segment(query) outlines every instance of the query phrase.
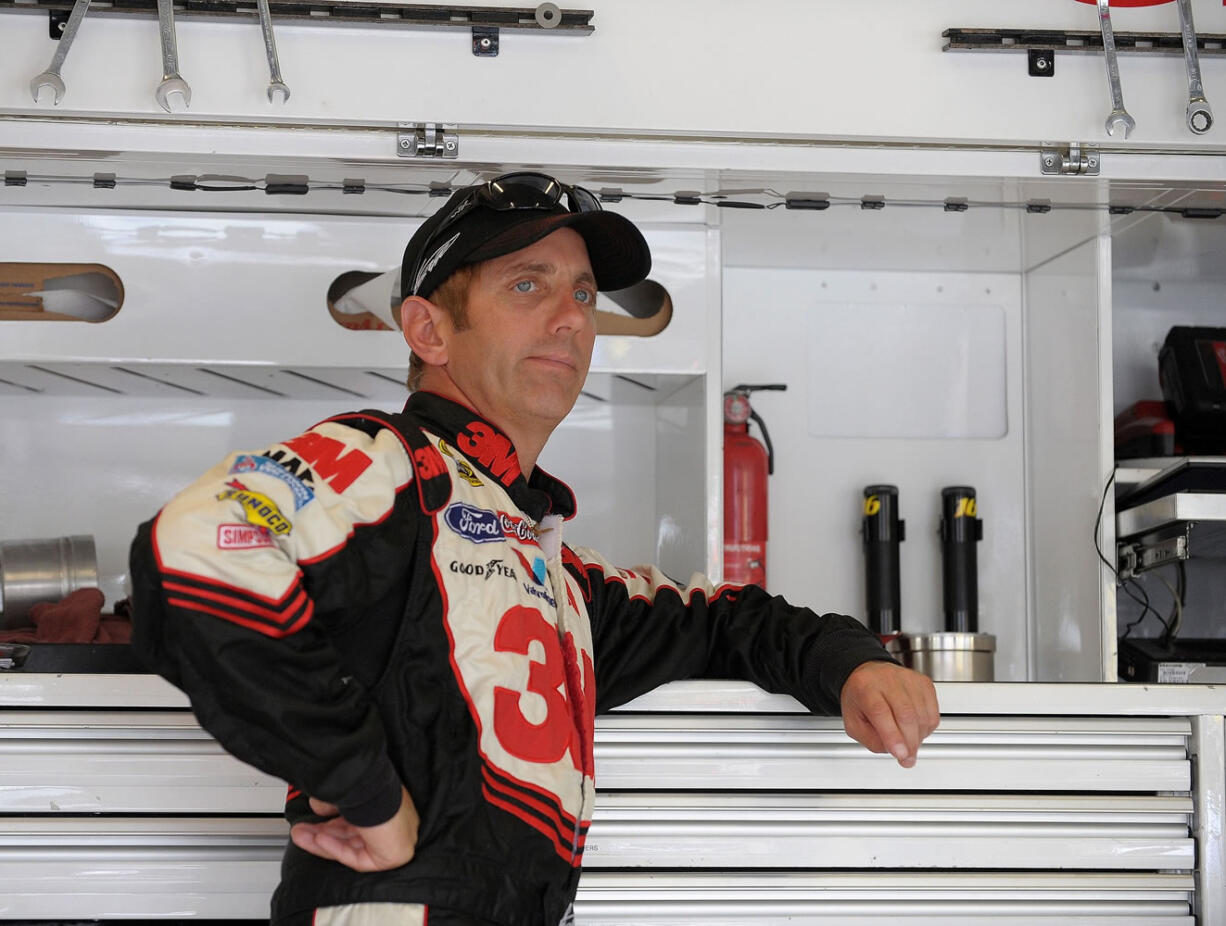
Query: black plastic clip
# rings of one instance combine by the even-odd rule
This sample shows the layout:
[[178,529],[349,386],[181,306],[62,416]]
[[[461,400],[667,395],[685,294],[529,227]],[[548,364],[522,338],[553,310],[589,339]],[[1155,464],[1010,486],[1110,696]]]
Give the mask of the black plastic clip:
[[701,205],[702,201],[698,193],[683,191],[674,194],[674,204],[679,205]]
[[1049,201],[1031,201],[1026,204],[1026,210],[1028,214],[1046,214],[1051,212],[1052,207]]
[[265,179],[265,194],[270,195],[306,195],[309,191],[309,177],[305,175],[286,175],[268,174]]
[[1226,214],[1226,210],[1219,208],[1193,207],[1179,209],[1179,213],[1182,217],[1192,219],[1216,219]]
[[966,198],[951,197],[944,200],[944,211],[948,213],[958,213],[967,212],[970,207]]
[[177,175],[170,178],[169,185],[171,190],[188,191],[196,191],[198,188],[196,175]]
[[27,184],[27,172],[14,170],[4,172],[4,186],[10,186],[25,187]]
[[623,191],[619,188],[603,188],[598,192],[598,197],[601,202],[614,203],[618,203],[622,201],[625,195]]
[[93,188],[98,189],[114,189],[116,186],[116,175],[112,173],[95,173],[93,179]]
[[1136,211],[1135,207],[1118,205],[1111,205],[1108,209],[1109,215],[1128,215],[1132,214]]
[[861,199],[860,209],[874,211],[884,209],[886,204],[883,196],[866,196]]
[[342,190],[343,194],[361,194],[365,192],[366,186],[364,179],[355,179],[345,178],[342,183]]
[[785,196],[785,209],[792,210],[824,211],[830,207],[830,201],[826,194],[793,194]]

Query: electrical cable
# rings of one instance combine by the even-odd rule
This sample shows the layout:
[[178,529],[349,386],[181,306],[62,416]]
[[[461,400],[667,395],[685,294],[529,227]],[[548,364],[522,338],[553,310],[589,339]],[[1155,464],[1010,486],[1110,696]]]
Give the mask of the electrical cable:
[[[1159,622],[1163,625],[1165,633],[1169,634],[1170,628],[1166,621],[1157,610],[1152,607],[1148,594],[1140,583],[1135,579],[1127,579],[1118,583],[1125,593],[1137,603],[1142,605],[1143,610],[1140,616],[1127,625],[1121,639],[1128,638],[1133,628],[1142,622],[1148,614],[1152,612]],[[1129,588],[1129,583],[1133,584],[1140,591],[1143,598],[1138,598]]]
[[1093,538],[1094,546],[1099,558],[1111,572],[1117,583],[1120,582],[1116,565],[1107,560],[1100,547],[1099,536],[1106,498],[1115,479],[1114,470],[1109,477],[1103,490],[1095,522]]
[[1169,625],[1162,639],[1164,646],[1168,646],[1177,633],[1182,622],[1182,611],[1183,607],[1180,594],[1163,575],[1157,574],[1158,579],[1166,586],[1172,597],[1173,601],[1172,613],[1169,619]]
[[[1169,639],[1172,634],[1171,626],[1151,604],[1146,590],[1136,578],[1120,579],[1117,567],[1107,560],[1101,549],[1099,537],[1106,498],[1115,480],[1115,474],[1113,471],[1104,486],[1095,522],[1093,538],[1095,549],[1100,560],[1109,569],[1117,584],[1129,597],[1142,606],[1142,614],[1126,626],[1121,638],[1127,638],[1135,627],[1143,621],[1151,611],[1163,626],[1165,639]],[[1139,597],[1128,588],[1130,583],[1136,587],[1143,597]]]
[[[1030,214],[1047,214],[1058,211],[1104,211],[1111,215],[1127,215],[1135,213],[1165,213],[1193,220],[1211,220],[1226,215],[1226,209],[1215,207],[1163,206],[1081,202],[957,200],[952,209],[949,197],[937,200],[890,198],[875,194],[866,196],[833,196],[823,193],[782,193],[769,188],[729,191],[689,191],[670,194],[627,191],[619,188],[599,191],[605,201],[635,200],[672,202],[684,206],[701,205],[747,209],[822,211],[831,207],[876,211],[897,208],[934,208],[946,213],[961,214],[972,209],[992,208],[1024,211]],[[303,176],[293,189],[267,189],[267,178],[226,177],[220,178],[206,174],[160,178],[138,177],[108,177],[107,189],[128,186],[166,186],[177,191],[284,193],[301,195],[305,192],[379,193],[438,196],[448,195],[455,190],[447,185],[413,188],[413,184],[401,184],[358,181],[316,180]],[[55,184],[96,186],[96,176],[30,175],[24,171],[0,170],[0,186],[26,187]],[[766,203],[745,196],[766,197]],[[231,185],[217,184],[219,178]]]

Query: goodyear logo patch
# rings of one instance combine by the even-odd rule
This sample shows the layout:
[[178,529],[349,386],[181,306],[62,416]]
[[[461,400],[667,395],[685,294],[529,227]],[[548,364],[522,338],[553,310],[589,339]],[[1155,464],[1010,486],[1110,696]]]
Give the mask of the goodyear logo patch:
[[257,473],[270,476],[286,484],[293,494],[295,512],[313,499],[313,491],[299,479],[275,461],[266,457],[243,454],[236,459],[230,470],[230,474],[239,473]]
[[244,516],[249,523],[266,528],[275,536],[288,536],[292,530],[292,522],[284,516],[275,502],[264,494],[254,491],[237,479],[226,482],[226,488],[216,497],[220,501],[236,500],[242,507]]

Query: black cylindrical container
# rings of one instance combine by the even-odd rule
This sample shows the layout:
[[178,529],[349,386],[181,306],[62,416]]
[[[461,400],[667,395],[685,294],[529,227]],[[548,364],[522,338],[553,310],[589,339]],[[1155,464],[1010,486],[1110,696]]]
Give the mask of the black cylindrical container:
[[864,516],[862,528],[866,581],[866,618],[869,629],[878,634],[887,635],[897,633],[900,628],[900,584],[899,545],[905,538],[905,522],[898,518],[898,488],[892,485],[873,485],[864,488]]
[[977,517],[977,505],[975,489],[966,485],[942,488],[942,516],[940,528],[943,580],[944,628],[947,632],[974,633],[978,631],[978,600],[976,543],[982,539],[982,522]]

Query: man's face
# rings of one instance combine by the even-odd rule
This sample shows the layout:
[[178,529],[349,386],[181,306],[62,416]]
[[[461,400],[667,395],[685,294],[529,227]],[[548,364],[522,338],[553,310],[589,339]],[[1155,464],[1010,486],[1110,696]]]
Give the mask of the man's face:
[[520,426],[553,428],[572,408],[586,377],[594,344],[596,285],[583,238],[573,230],[565,227],[523,249],[478,265],[468,292],[466,329],[447,331],[447,373],[474,408],[505,430]]

